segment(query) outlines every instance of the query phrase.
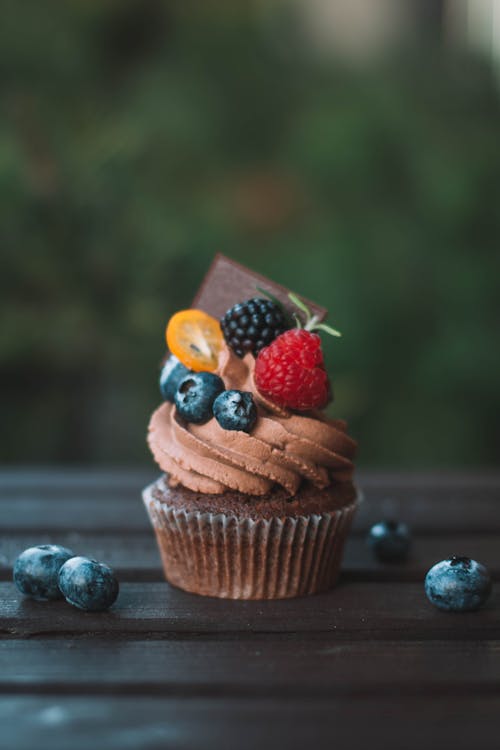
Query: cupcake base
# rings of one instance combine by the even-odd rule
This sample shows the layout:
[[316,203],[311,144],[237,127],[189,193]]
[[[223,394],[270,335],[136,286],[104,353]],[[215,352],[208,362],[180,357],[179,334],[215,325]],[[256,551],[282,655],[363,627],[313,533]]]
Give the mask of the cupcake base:
[[359,502],[359,495],[351,483],[343,483],[318,493],[316,500],[311,494],[286,502],[277,491],[276,497],[254,503],[243,503],[238,507],[233,497],[201,498],[188,490],[170,489],[162,478],[144,490],[143,499],[156,535],[166,578],[173,585],[190,592],[206,596],[236,599],[280,599],[312,594],[331,588],[338,578],[345,541]]

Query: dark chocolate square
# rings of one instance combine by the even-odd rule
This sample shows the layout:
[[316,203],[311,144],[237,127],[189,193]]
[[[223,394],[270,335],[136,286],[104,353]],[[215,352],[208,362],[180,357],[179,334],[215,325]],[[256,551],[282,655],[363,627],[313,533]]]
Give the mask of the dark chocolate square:
[[[219,253],[215,257],[192,303],[193,308],[201,309],[219,320],[228,309],[238,302],[242,302],[253,297],[263,296],[258,287],[269,292],[279,300],[287,310],[294,312],[298,311],[287,297],[290,290],[279,284]],[[317,315],[319,320],[324,320],[328,310],[299,295],[312,312]]]

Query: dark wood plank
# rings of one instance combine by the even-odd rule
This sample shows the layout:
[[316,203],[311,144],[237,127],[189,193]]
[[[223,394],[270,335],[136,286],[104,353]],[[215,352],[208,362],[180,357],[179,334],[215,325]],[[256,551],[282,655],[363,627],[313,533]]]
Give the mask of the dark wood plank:
[[431,639],[496,640],[500,638],[500,592],[495,590],[486,608],[479,612],[455,615],[437,610],[425,599],[422,583],[346,583],[329,592],[308,598],[263,602],[230,601],[200,597],[178,590],[165,583],[123,583],[118,601],[111,611],[106,613],[83,613],[62,602],[38,603],[21,596],[10,583],[1,583],[0,588],[0,633],[6,636],[22,637],[46,634],[111,633],[136,637],[146,633],[161,638],[170,638],[179,634],[189,635],[212,634],[221,637],[238,637],[243,633],[265,634],[282,633],[334,634],[339,639],[427,640]]
[[414,537],[409,559],[403,563],[382,563],[376,560],[363,535],[351,535],[347,540],[343,565],[343,578],[350,581],[423,581],[429,568],[440,560],[453,555],[467,556],[480,561],[487,566],[494,580],[500,580],[500,534],[468,534],[464,533],[450,534],[444,536],[426,535],[422,532]]
[[355,518],[353,527],[354,533],[365,533],[375,523],[383,519],[395,519],[407,522],[415,533],[435,534],[442,536],[461,532],[474,533],[500,533],[500,515],[498,511],[500,499],[500,487],[476,488],[466,486],[462,488],[451,485],[421,487],[412,485],[410,476],[407,485],[395,486],[382,486],[368,483],[360,485],[364,492],[365,500]]
[[[147,530],[149,523],[140,498],[140,490],[152,476],[146,472],[98,473],[19,472],[0,474],[0,521],[2,530],[64,531],[79,530],[106,532],[114,530],[129,533]],[[500,533],[500,515],[498,511],[500,496],[500,474],[460,474],[390,474],[369,472],[360,474],[358,481],[365,494],[365,500],[355,521],[354,530],[362,534],[373,523],[383,518],[399,518],[411,524],[415,531],[440,535],[459,532],[476,533],[485,532]]]
[[148,468],[132,468],[122,467],[114,469],[99,468],[93,467],[76,469],[71,467],[61,466],[53,468],[47,467],[0,467],[0,499],[4,499],[10,496],[34,491],[39,495],[55,494],[59,496],[81,492],[96,491],[107,493],[124,493],[135,495],[140,489],[159,475],[153,464]]
[[[148,748],[302,748],[309,742],[320,748],[420,749],[424,745],[454,750],[498,747],[498,701],[500,665],[500,597],[496,590],[488,606],[479,613],[452,615],[436,611],[426,600],[420,580],[430,563],[451,553],[465,553],[485,561],[498,576],[500,474],[424,475],[365,473],[359,477],[367,497],[347,548],[343,583],[336,590],[312,598],[275,602],[232,602],[194,597],[162,583],[156,548],[140,498],[140,490],[155,472],[15,471],[0,473],[0,565],[6,578],[16,553],[33,542],[56,541],[114,564],[124,582],[118,603],[109,614],[83,614],[63,602],[41,604],[22,598],[8,581],[0,586],[0,693],[0,748],[33,748],[141,747]],[[413,557],[405,566],[382,566],[374,562],[362,539],[368,525],[384,516],[406,519],[417,534]],[[51,693],[50,697],[33,696],[37,692]]]
[[137,748],[145,750],[208,750],[226,748],[242,750],[303,750],[306,746],[319,750],[359,750],[366,747],[372,750],[420,750],[425,747],[447,750],[497,750],[499,729],[498,696],[459,696],[430,700],[424,696],[382,698],[375,696],[347,696],[335,699],[294,700],[289,698],[252,700],[242,699],[183,700],[151,697],[68,697],[63,694],[44,698],[26,696],[0,698],[0,747],[6,750],[32,750],[37,747],[55,750],[87,750],[91,747],[118,750]]
[[21,496],[13,500],[7,500],[0,503],[1,535],[21,530],[44,534],[69,531],[92,531],[96,533],[115,531],[127,534],[146,531],[151,527],[139,493],[133,498],[117,498],[113,495],[105,496],[96,491],[96,495],[87,494],[83,497],[69,496],[63,500],[58,498],[40,498],[35,494],[29,497]]
[[[32,545],[44,543],[58,543],[71,549],[77,554],[83,554],[104,561],[113,566],[122,581],[162,581],[163,576],[157,547],[152,530],[130,534],[97,534],[93,532],[52,532],[12,533],[0,540],[0,580],[11,580],[13,561],[21,551]],[[440,559],[452,554],[465,555],[481,561],[488,567],[495,578],[500,579],[500,534],[462,534],[441,536],[417,536],[414,541],[411,558],[403,564],[382,564],[374,558],[362,535],[351,535],[346,546],[343,569],[344,578],[353,581],[422,581],[430,566]]]
[[175,696],[255,696],[322,697],[356,693],[450,695],[489,693],[500,689],[500,641],[445,641],[417,642],[381,641],[337,643],[334,634],[327,640],[308,639],[307,635],[299,639],[279,640],[271,637],[258,641],[245,636],[237,640],[216,642],[212,640],[130,641],[111,640],[107,638],[80,639],[62,638],[0,642],[0,692],[46,693],[55,692],[100,694],[119,693],[161,694]]

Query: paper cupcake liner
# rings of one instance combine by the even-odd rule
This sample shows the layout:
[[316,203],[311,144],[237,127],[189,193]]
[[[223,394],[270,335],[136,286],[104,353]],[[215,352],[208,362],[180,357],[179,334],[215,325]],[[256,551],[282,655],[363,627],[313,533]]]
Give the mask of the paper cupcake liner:
[[352,503],[332,512],[292,517],[276,517],[256,520],[218,513],[185,511],[158,500],[152,494],[153,485],[144,489],[143,498],[156,535],[166,578],[172,584],[187,591],[207,596],[236,599],[270,599],[287,598],[317,593],[333,586],[339,575],[344,543],[360,499],[359,494]]

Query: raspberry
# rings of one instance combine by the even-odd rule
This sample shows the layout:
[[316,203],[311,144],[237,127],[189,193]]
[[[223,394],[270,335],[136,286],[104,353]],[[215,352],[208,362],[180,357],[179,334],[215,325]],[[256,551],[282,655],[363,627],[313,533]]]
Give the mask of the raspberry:
[[287,407],[300,411],[324,407],[331,398],[330,385],[324,364],[320,337],[315,333],[297,328],[285,332],[279,336],[268,346],[261,350],[256,360],[254,377],[256,386],[261,393],[279,406]]
[[242,357],[248,352],[252,352],[255,356],[278,336],[290,327],[282,308],[273,301],[261,298],[254,298],[237,304],[227,311],[221,320],[221,328],[227,344],[237,356]]

